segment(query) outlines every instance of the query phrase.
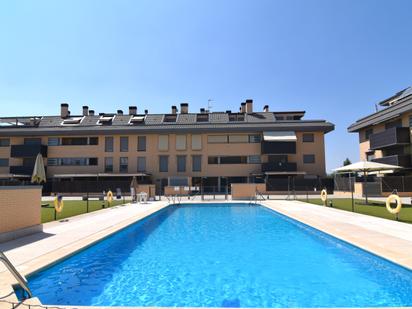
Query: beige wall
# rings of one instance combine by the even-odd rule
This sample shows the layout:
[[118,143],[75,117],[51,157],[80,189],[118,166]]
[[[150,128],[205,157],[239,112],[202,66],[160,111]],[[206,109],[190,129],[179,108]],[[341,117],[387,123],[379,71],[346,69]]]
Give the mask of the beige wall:
[[41,224],[41,187],[37,186],[31,187],[23,187],[18,186],[14,187],[0,187],[0,233],[4,233],[34,226]]
[[[220,176],[224,177],[237,176],[247,176],[253,173],[259,173],[261,169],[261,164],[234,164],[216,165],[208,164],[208,156],[243,155],[243,156],[260,155],[261,151],[261,143],[208,144],[207,135],[221,135],[225,133],[213,133],[209,134],[202,134],[202,150],[192,150],[191,139],[191,134],[186,134],[186,150],[176,150],[176,134],[169,134],[169,149],[165,151],[158,151],[158,134],[146,134],[146,152],[137,152],[137,135],[129,135],[128,152],[120,152],[120,137],[125,135],[113,135],[114,141],[114,152],[105,152],[105,136],[99,135],[99,145],[71,146],[48,146],[48,158],[79,157],[98,157],[98,166],[48,166],[47,173],[50,178],[53,174],[93,173],[104,173],[105,157],[113,157],[113,172],[118,174],[120,157],[128,157],[128,173],[137,173],[137,157],[142,156],[146,157],[146,168],[148,173],[152,174],[154,179],[175,176],[197,177],[204,176]],[[297,132],[297,154],[287,156],[289,161],[297,163],[298,170],[309,174],[325,176],[325,157],[324,132],[314,132],[315,143],[302,143],[302,132]],[[167,173],[159,172],[159,155],[169,155],[169,169]],[[201,172],[192,172],[192,155],[202,155],[202,167]],[[176,155],[186,155],[186,172],[177,172]],[[303,154],[315,154],[315,164],[303,164]],[[0,157],[10,157],[10,147],[0,147]],[[24,137],[11,137],[11,145],[24,144]],[[22,158],[10,158],[10,165],[22,165]],[[42,137],[42,143],[47,145],[48,137]],[[8,168],[1,168],[0,172],[8,173]],[[250,132],[241,134],[258,134],[262,132]],[[267,161],[267,156],[262,156],[262,162]]]
[[257,191],[261,193],[263,193],[266,189],[266,188],[265,184],[262,184],[242,183],[240,184],[231,184],[231,193],[232,199],[250,199],[255,197]]

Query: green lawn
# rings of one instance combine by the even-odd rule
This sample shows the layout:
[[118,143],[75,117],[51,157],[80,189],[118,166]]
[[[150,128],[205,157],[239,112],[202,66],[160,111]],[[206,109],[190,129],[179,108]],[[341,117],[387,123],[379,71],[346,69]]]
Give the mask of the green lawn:
[[[81,214],[86,213],[87,209],[87,201],[78,200],[72,201],[68,200],[64,200],[64,207],[62,212],[57,214],[57,220],[66,218]],[[42,201],[42,204],[49,204],[49,208],[42,207],[41,212],[42,219],[42,223],[51,222],[49,221],[54,221],[55,212],[54,207],[54,201]],[[103,209],[102,206],[107,207],[107,202],[105,201],[91,200],[93,201],[89,201],[89,212]],[[118,200],[114,199],[111,206],[122,204],[124,200]]]
[[[368,215],[389,219],[396,220],[396,216],[388,212],[384,203],[371,201],[366,205],[364,200],[355,200],[355,204],[354,208],[355,212]],[[351,199],[345,199],[328,199],[328,203],[332,200],[333,207],[339,209],[347,211],[351,211],[352,207]],[[412,223],[412,206],[403,204],[402,208],[399,214],[399,221],[408,223]],[[323,205],[323,202],[319,199],[309,199],[308,202],[314,204],[319,205]],[[307,202],[307,200],[303,198],[302,202]]]

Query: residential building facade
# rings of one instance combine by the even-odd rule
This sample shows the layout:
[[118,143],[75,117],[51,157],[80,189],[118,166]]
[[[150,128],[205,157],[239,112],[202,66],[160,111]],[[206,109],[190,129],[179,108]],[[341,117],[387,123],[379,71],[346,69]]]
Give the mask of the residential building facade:
[[221,190],[230,183],[261,182],[271,178],[284,178],[290,176],[305,178],[325,177],[325,152],[324,135],[334,129],[334,125],[324,120],[302,120],[305,111],[271,112],[266,105],[263,112],[253,112],[253,100],[246,100],[238,111],[212,112],[202,109],[197,113],[190,113],[188,103],[181,103],[180,111],[173,105],[169,114],[138,113],[136,106],[130,106],[127,115],[120,110],[113,114],[101,113],[97,115],[85,105],[79,115],[71,115],[68,104],[62,103],[59,116],[22,117],[7,117],[0,120],[0,178],[23,178],[31,175],[35,159],[38,153],[42,153],[49,181],[78,181],[94,178],[105,179],[124,179],[138,176],[140,181],[157,184],[161,186],[193,186],[200,185],[212,187]]
[[388,164],[402,166],[404,168],[396,173],[403,175],[412,174],[412,163],[411,159],[412,149],[411,143],[412,139],[412,86],[399,92],[387,99],[379,103],[380,110],[361,119],[349,126],[348,131],[353,133],[355,132],[359,134],[359,147],[361,160],[373,161]]

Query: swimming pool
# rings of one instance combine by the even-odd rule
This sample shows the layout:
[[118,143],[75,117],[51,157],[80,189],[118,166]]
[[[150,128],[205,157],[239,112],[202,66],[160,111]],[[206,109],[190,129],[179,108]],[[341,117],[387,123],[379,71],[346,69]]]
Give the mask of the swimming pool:
[[158,306],[215,307],[361,307],[412,306],[412,272],[275,212],[264,207],[225,203],[170,206],[145,219],[54,265],[29,277],[29,284],[34,294],[44,304],[102,306]]

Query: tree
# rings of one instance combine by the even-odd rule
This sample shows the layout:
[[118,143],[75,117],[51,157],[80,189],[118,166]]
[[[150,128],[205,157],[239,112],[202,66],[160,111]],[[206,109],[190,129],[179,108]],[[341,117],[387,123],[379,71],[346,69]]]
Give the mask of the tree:
[[352,163],[349,158],[346,158],[343,163],[343,166],[346,166],[352,164]]

